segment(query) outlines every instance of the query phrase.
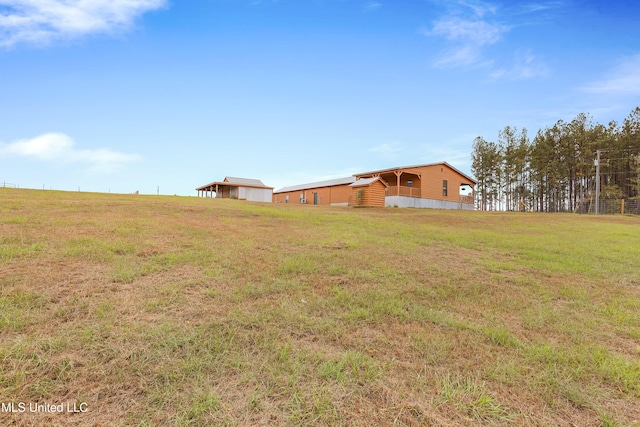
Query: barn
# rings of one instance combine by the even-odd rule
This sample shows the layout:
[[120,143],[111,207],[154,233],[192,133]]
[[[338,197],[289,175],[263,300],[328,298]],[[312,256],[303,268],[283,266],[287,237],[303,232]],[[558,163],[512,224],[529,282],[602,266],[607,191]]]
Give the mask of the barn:
[[210,183],[197,188],[198,197],[223,198],[272,203],[273,187],[267,187],[261,180],[253,179],[230,177],[225,177],[223,181]]
[[260,180],[243,178],[227,177],[222,181],[208,184],[197,188],[199,197],[209,197],[290,204],[372,207],[405,207],[474,210],[474,189],[477,183],[474,179],[445,162],[383,169],[360,173],[349,177],[289,186],[276,190],[263,184]]
[[350,177],[286,187],[273,191],[273,203],[284,203],[320,205],[345,205],[364,207],[405,207],[474,210],[473,192],[477,181],[445,162],[411,166],[390,168],[360,173]]
[[455,209],[474,210],[474,189],[477,182],[472,178],[445,162],[435,163],[385,169],[355,174],[357,180],[378,177],[388,185],[385,198],[385,206],[400,207]]
[[352,192],[350,185],[356,181],[355,176],[349,177],[284,187],[273,192],[273,203],[302,204],[344,206],[348,206],[350,203]]

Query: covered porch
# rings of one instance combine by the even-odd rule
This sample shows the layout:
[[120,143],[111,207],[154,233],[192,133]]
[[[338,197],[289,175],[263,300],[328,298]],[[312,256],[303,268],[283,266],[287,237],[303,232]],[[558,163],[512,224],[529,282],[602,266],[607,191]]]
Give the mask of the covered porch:
[[214,182],[204,186],[196,188],[198,197],[213,198],[222,198],[239,199],[239,185],[231,185],[225,182]]
[[218,184],[219,183],[215,182],[196,188],[197,193],[197,197],[214,198],[215,198],[218,193],[219,187],[218,189]]
[[356,176],[359,178],[369,178],[380,177],[381,180],[387,184],[386,195],[389,196],[399,196],[414,197],[418,198],[422,197],[421,191],[422,183],[422,174],[420,173],[408,172],[401,169],[395,170],[366,174]]
[[421,188],[417,187],[407,186],[389,186],[387,189],[387,196],[399,196],[414,197],[421,198]]

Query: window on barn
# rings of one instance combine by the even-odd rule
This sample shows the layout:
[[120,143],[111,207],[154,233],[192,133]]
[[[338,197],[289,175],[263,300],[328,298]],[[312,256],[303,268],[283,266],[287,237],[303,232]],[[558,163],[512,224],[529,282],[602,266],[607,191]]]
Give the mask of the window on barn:
[[447,180],[443,180],[443,195],[445,198],[448,194],[448,182]]
[[407,181],[407,187],[412,187],[412,180],[410,179],[408,180]]

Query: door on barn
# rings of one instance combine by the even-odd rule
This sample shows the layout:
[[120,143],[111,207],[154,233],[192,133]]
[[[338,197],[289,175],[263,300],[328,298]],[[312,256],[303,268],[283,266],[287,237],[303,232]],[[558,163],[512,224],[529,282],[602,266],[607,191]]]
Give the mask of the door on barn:
[[314,205],[317,205],[318,203],[318,193],[316,192],[313,193]]

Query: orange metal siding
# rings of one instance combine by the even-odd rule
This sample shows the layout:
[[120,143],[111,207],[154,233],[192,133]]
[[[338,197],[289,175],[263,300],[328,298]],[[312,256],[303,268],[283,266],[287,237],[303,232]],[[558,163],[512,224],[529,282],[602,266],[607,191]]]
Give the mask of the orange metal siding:
[[376,207],[385,207],[385,186],[381,181],[377,181],[368,186],[369,192],[369,206]]
[[352,189],[352,206],[357,207],[367,206],[366,201],[367,203],[367,187],[356,187]]
[[331,191],[331,203],[348,203],[352,193],[351,188],[348,183],[344,185],[341,185],[330,187]]
[[[419,176],[413,175],[416,172],[411,172],[407,173],[403,173],[400,178],[400,186],[407,187],[408,185],[408,181],[411,180],[412,182],[412,187],[417,188],[421,188],[421,180]],[[380,174],[380,178],[384,180],[388,186],[397,186],[397,176],[392,172],[390,173],[386,173]],[[364,178],[369,177],[372,175],[359,175],[358,178]],[[404,169],[403,172],[407,172]]]
[[[366,174],[356,175],[357,179],[378,176],[390,186],[388,195],[398,194],[415,197],[456,202],[460,202],[460,184],[466,184],[474,187],[474,182],[445,164],[445,163],[403,168],[397,170],[392,169]],[[303,194],[307,204],[313,205],[314,199],[314,193],[318,193],[318,205],[326,205],[351,202],[354,206],[358,204],[356,198],[359,190],[363,190],[360,206],[384,206],[385,186],[381,181],[375,181],[367,187],[351,187],[347,184],[319,187],[273,194],[273,203],[284,203],[288,194],[290,204],[300,204],[300,195]],[[447,196],[443,196],[443,180],[447,180],[448,184]],[[394,171],[401,171],[400,182],[401,189],[397,189],[398,181]],[[407,188],[408,179],[412,181],[413,194],[408,194],[411,190]]]
[[367,186],[354,187],[352,193],[352,202],[353,206],[364,207],[385,207],[385,186],[381,181],[376,181]]
[[[413,179],[412,186],[421,189],[420,198],[451,201],[456,202],[460,202],[460,185],[464,183],[473,186],[473,182],[469,180],[445,164],[437,164],[426,166],[411,167],[399,169],[403,172],[400,178],[400,186],[407,186],[407,179]],[[381,172],[380,176],[392,187],[397,185],[397,179],[393,171]],[[447,196],[443,196],[443,180],[448,180],[448,189]],[[359,178],[370,176],[371,175],[355,175]],[[419,179],[414,175],[420,175]]]
[[[473,185],[473,183],[445,165],[436,165],[427,167],[424,173],[422,181],[422,197],[431,199],[444,200],[456,202],[460,202],[460,185],[464,183],[466,184]],[[448,187],[447,196],[443,196],[443,181],[447,179]]]
[[273,194],[273,203],[285,203],[287,194],[289,198],[288,204],[300,204],[300,195],[303,194],[307,205],[313,205],[314,201],[314,193],[318,193],[318,205],[329,205],[335,203],[347,203],[351,194],[351,187],[347,184],[326,187],[310,188],[303,190],[299,190],[288,192]]

